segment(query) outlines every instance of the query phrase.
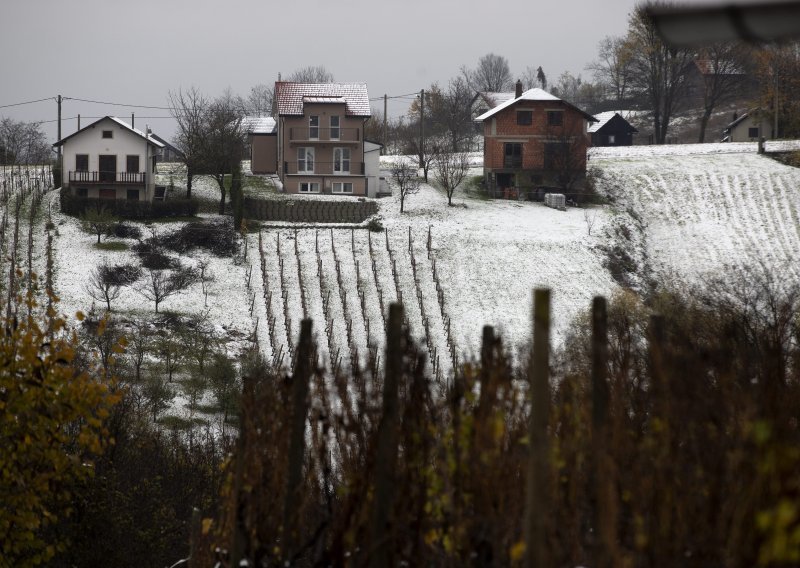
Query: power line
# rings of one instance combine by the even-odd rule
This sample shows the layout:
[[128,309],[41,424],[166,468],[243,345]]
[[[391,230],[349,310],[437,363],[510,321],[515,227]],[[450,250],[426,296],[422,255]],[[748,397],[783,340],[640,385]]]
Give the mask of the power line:
[[54,100],[54,97],[47,97],[49,98],[45,98],[36,100],[28,101],[17,103],[4,105],[0,106],[0,108],[6,108],[19,106],[31,104],[45,101]]
[[134,108],[143,108],[161,110],[171,110],[170,107],[166,107],[145,105],[141,105],[118,103],[114,102],[100,101],[85,99],[74,97],[64,97],[64,100],[73,100],[87,103],[108,105],[113,106],[118,106]]

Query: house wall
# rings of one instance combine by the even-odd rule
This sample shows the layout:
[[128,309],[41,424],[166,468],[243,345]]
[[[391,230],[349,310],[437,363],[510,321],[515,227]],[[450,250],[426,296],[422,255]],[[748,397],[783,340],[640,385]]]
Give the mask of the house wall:
[[[579,165],[585,166],[587,149],[590,141],[587,131],[586,119],[578,112],[555,101],[523,101],[500,112],[484,122],[484,169],[504,169],[504,143],[523,143],[522,156],[523,160],[522,169],[535,170],[544,168],[544,143],[554,139],[577,138],[578,142],[574,148]],[[564,114],[562,126],[547,126],[547,114],[548,110],[562,110]],[[517,111],[532,110],[532,125],[517,125]]]
[[381,145],[371,142],[366,141],[364,144],[365,166],[365,174],[367,178],[367,195],[370,197],[375,197],[379,188],[380,168],[380,160],[379,160]]
[[251,158],[251,171],[255,174],[272,174],[277,172],[277,163],[278,159],[277,152],[277,134],[250,134]]
[[[154,175],[148,171],[155,148],[146,142],[144,138],[129,131],[113,121],[105,120],[90,127],[65,142],[62,147],[63,165],[63,185],[69,188],[87,187],[89,197],[98,197],[100,188],[115,189],[116,199],[127,199],[127,189],[139,189],[139,199],[143,201],[151,199],[154,189]],[[139,171],[147,171],[145,185],[133,185],[128,187],[117,184],[106,186],[97,183],[87,184],[75,182],[70,187],[69,172],[76,171],[76,158],[78,154],[88,154],[88,171],[93,172],[99,171],[99,155],[117,155],[117,172],[126,172],[127,155],[139,155]],[[111,139],[102,138],[102,130],[111,130],[113,134]]]
[[[761,135],[768,139],[772,138],[772,123],[764,118],[757,115],[749,115],[733,128],[730,131],[730,142],[741,142],[756,141]],[[758,136],[754,137],[750,137],[749,132],[749,128],[759,128]]]
[[[331,193],[331,185],[332,181],[353,182],[353,195],[366,195],[366,177],[362,174],[361,165],[365,160],[363,137],[364,118],[345,116],[345,104],[323,104],[305,103],[303,116],[280,116],[278,123],[278,171],[286,193],[299,193],[299,183],[304,182],[319,182],[321,193]],[[315,175],[302,175],[291,173],[297,169],[298,147],[313,147],[315,155]],[[334,148],[345,147],[350,149],[351,174],[332,174]],[[319,116],[319,140],[307,141],[305,133],[309,127],[309,117],[314,115]],[[330,116],[340,116],[340,140],[329,140]]]

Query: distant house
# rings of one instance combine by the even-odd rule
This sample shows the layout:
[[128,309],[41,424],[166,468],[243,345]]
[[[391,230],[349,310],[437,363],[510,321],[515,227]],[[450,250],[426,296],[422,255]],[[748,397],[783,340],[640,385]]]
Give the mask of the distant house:
[[591,142],[586,126],[597,119],[573,105],[537,87],[524,92],[518,80],[515,96],[475,118],[483,124],[484,144],[484,172],[487,189],[495,196],[515,197],[525,193],[530,197],[541,199],[547,190],[556,188],[566,191],[583,183],[586,166],[586,151]]
[[686,99],[691,105],[698,106],[703,104],[706,89],[715,79],[723,81],[727,88],[737,91],[739,95],[746,98],[751,96],[755,93],[758,83],[734,62],[725,60],[716,62],[708,59],[699,58],[693,60],[684,68],[685,94]]
[[158,162],[175,162],[182,161],[184,157],[181,151],[167,141],[156,134],[151,133],[151,137],[155,140],[163,144],[163,148],[160,148],[157,152]]
[[277,106],[277,156],[280,176],[286,193],[324,194],[365,196],[370,193],[365,167],[364,124],[371,114],[367,85],[362,83],[309,83],[275,82],[275,95]]
[[588,127],[588,131],[591,136],[591,142],[592,146],[629,146],[633,145],[633,134],[638,132],[619,112],[613,111],[609,111],[595,115],[596,122],[592,124]]
[[152,201],[155,191],[155,173],[158,151],[164,148],[164,144],[160,142],[150,133],[146,134],[115,117],[106,116],[55,143],[54,147],[61,146],[63,161],[62,185],[74,195],[81,197],[108,199],[122,199],[144,201]]
[[723,142],[739,142],[756,141],[763,136],[768,139],[772,137],[772,125],[766,116],[758,109],[752,109],[732,121],[725,129],[723,133]]
[[277,151],[277,123],[273,117],[245,117],[244,126],[247,133],[248,143],[250,150],[251,170],[253,174],[273,174],[278,172]]

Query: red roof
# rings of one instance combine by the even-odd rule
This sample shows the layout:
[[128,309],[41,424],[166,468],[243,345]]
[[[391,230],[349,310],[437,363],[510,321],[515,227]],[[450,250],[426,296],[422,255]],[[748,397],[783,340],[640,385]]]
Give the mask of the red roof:
[[275,87],[278,114],[283,116],[287,115],[302,116],[304,99],[308,102],[314,101],[339,102],[344,102],[346,106],[345,115],[350,116],[367,117],[371,116],[371,112],[367,87],[365,83],[310,83],[276,82]]

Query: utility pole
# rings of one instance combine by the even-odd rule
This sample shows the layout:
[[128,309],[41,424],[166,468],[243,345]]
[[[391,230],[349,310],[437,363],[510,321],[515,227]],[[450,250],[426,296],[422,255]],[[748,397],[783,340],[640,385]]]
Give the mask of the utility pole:
[[424,98],[425,90],[421,88],[420,95],[420,140],[419,155],[420,159],[419,166],[420,168],[424,168]]
[[62,147],[60,143],[62,138],[62,125],[61,121],[62,117],[62,96],[59,94],[57,97],[58,117],[57,126],[57,135],[59,144],[57,147],[57,163],[59,174],[60,179],[58,180],[63,187],[63,178]]
[[382,153],[385,154],[387,153],[387,134],[388,130],[387,121],[388,121],[387,114],[387,104],[388,98],[387,94],[384,94],[384,99],[383,136],[383,144]]

